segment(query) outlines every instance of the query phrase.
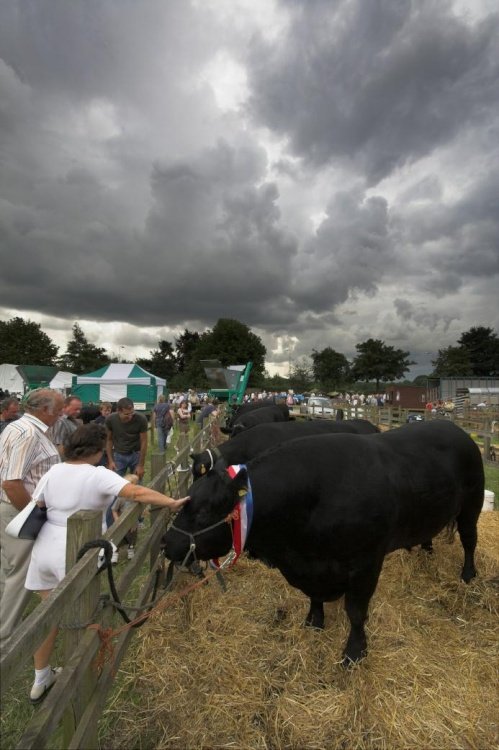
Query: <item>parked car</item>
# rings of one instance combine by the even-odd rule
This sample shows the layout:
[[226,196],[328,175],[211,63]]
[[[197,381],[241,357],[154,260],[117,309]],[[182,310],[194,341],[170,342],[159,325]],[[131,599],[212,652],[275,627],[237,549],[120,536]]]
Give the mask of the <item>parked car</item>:
[[418,413],[411,413],[407,415],[406,421],[407,423],[424,421],[424,418],[422,414]]
[[307,406],[307,413],[317,416],[335,416],[336,411],[333,407],[331,402],[328,398],[324,397],[312,397],[308,399]]

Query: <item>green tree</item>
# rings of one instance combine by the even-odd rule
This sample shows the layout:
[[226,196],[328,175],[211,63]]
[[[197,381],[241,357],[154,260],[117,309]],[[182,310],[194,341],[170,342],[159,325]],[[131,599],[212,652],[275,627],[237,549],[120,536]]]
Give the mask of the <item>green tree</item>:
[[323,389],[337,388],[346,382],[349,376],[350,367],[347,358],[342,354],[337,352],[330,347],[327,347],[321,351],[313,350],[312,354],[313,372],[315,380],[320,384]]
[[218,359],[224,367],[237,364],[245,364],[249,361],[253,362],[249,385],[254,386],[260,386],[264,381],[266,349],[260,338],[249,329],[245,324],[233,319],[219,319],[212,330],[202,334],[191,358],[188,370],[193,383],[197,381],[202,370],[204,383],[206,380],[199,361],[205,359]]
[[275,373],[272,377],[266,370],[265,375],[265,379],[263,384],[265,389],[274,392],[282,392],[287,390],[290,386],[288,377],[283,376]]
[[300,358],[292,364],[290,370],[289,385],[297,392],[310,391],[314,383],[314,377],[311,359],[305,356]]
[[197,332],[189,331],[186,327],[183,333],[179,337],[175,339],[175,348],[176,369],[177,373],[181,374],[185,372],[200,340],[200,334]]
[[64,355],[60,357],[59,363],[62,369],[66,369],[75,374],[81,374],[96,370],[108,364],[110,360],[104,348],[97,347],[89,342],[79,324],[75,322],[73,326],[73,339],[68,342],[67,349]]
[[461,348],[468,354],[469,361],[473,376],[477,377],[492,376],[499,375],[499,340],[497,335],[492,328],[480,326],[470,328],[468,331],[462,333],[458,343]]
[[150,359],[140,358],[136,359],[136,364],[142,367],[153,374],[167,380],[167,384],[170,386],[172,380],[177,372],[177,366],[175,354],[172,344],[166,340],[160,340],[158,343],[158,348],[150,351]]
[[387,382],[401,378],[413,362],[408,359],[410,353],[387,345],[381,340],[370,339],[355,346],[358,352],[352,364],[352,376],[357,379],[366,380],[376,380],[376,390],[379,390],[380,381]]
[[433,375],[437,377],[460,377],[471,376],[473,373],[471,366],[468,352],[461,346],[450,346],[446,348],[438,351],[438,355],[436,360],[432,360],[432,364],[434,368]]
[[15,317],[6,322],[0,322],[0,362],[18,365],[28,365],[53,366],[59,349],[41,329],[40,325],[30,320],[25,320],[20,317]]
[[412,385],[426,387],[429,376],[430,377],[432,376],[428,375],[423,375],[425,374],[416,376],[412,382]]

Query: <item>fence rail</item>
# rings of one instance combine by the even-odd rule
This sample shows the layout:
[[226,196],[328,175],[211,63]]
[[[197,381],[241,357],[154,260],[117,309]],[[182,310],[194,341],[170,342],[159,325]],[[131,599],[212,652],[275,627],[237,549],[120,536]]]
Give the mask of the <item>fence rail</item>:
[[[499,441],[499,412],[480,412],[468,410],[459,413],[433,414],[425,410],[410,409],[393,406],[378,407],[374,406],[366,406],[352,407],[347,404],[341,406],[345,419],[364,418],[383,429],[393,429],[406,423],[409,415],[419,413],[425,421],[431,421],[437,419],[446,419],[454,422],[467,432],[483,441],[483,458],[485,462],[495,462],[497,457]],[[313,416],[308,414],[305,406],[293,411],[294,418],[309,419]],[[312,418],[334,419],[334,417],[321,412],[318,408]]]

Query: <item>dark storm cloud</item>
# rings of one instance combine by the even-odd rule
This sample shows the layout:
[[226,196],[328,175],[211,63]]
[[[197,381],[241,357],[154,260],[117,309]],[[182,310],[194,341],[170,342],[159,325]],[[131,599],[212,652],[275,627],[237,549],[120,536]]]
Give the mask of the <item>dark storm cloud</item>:
[[[269,336],[297,336],[292,353],[297,356],[332,344],[328,337],[334,330],[340,351],[368,334],[410,348],[404,337],[412,336],[422,352],[424,334],[446,335],[483,292],[483,310],[493,310],[493,280],[498,270],[498,71],[498,14],[472,20],[455,16],[450,1],[360,0],[281,2],[289,21],[270,42],[230,16],[244,10],[226,3],[227,19],[215,4],[155,0],[70,3],[59,0],[18,1],[0,4],[0,302],[4,310],[26,310],[56,317],[55,329],[77,319],[138,325],[126,333],[128,343],[155,346],[151,326],[174,329],[211,327],[219,317],[235,317]],[[246,68],[250,96],[242,107],[219,108],[206,72],[219,50]],[[474,303],[469,325],[494,322]],[[246,20],[254,18],[248,2]]]
[[[100,317],[109,320],[127,320],[138,324],[179,323],[187,318],[215,320],[233,309],[243,319],[255,322],[282,315],[277,300],[286,292],[290,273],[290,261],[296,250],[294,241],[279,226],[278,193],[274,184],[261,182],[266,162],[263,152],[253,147],[232,148],[221,141],[217,146],[187,160],[154,165],[151,177],[152,206],[142,232],[127,232],[119,228],[113,217],[103,188],[83,170],[72,170],[61,183],[40,194],[36,223],[32,212],[25,211],[25,218],[14,215],[4,223],[2,246],[11,248],[13,259],[0,280],[0,292],[4,304],[14,305],[25,289],[31,287],[29,301],[33,308],[49,312],[64,308],[71,315],[91,316],[97,309]],[[271,298],[276,305],[275,312],[264,312],[262,308]],[[22,228],[31,222],[33,229],[26,232]]]
[[451,3],[444,0],[425,0],[415,3],[399,0],[337,0],[314,0],[306,3],[296,2],[284,3],[290,10],[291,20],[287,34],[277,43],[255,42],[248,60],[252,93],[249,108],[255,118],[290,139],[292,150],[318,168],[335,159],[351,163],[374,184],[398,166],[424,156],[479,119],[493,122],[497,112],[499,69],[498,50],[499,14],[491,15],[486,22],[468,25],[453,14]]
[[408,323],[412,322],[419,326],[423,326],[429,331],[433,331],[442,325],[445,331],[453,320],[452,316],[446,315],[442,316],[435,312],[430,310],[425,306],[417,306],[413,304],[408,300],[404,299],[395,299],[393,303],[397,313],[402,320]]
[[337,193],[326,208],[327,216],[318,229],[314,238],[310,239],[300,259],[301,268],[296,268],[294,297],[302,308],[317,312],[323,312],[346,300],[350,291],[361,290],[367,293],[374,293],[377,284],[384,276],[386,265],[391,262],[392,251],[388,228],[387,202],[381,197],[373,197],[364,199],[364,195]]
[[420,286],[436,294],[459,289],[461,285],[474,278],[484,278],[499,274],[499,214],[498,209],[499,177],[497,172],[479,176],[464,195],[456,197],[454,201],[433,199],[431,192],[426,200],[405,203],[393,209],[392,224],[394,236],[402,247],[413,249],[408,255],[409,264],[402,253],[399,258],[399,268],[421,278]]

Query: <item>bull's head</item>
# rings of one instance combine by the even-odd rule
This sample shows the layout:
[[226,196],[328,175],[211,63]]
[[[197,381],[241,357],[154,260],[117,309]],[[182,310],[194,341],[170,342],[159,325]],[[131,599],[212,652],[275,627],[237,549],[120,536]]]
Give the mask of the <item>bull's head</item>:
[[243,468],[234,479],[230,478],[226,471],[211,470],[188,489],[190,500],[176,517],[172,526],[163,537],[162,542],[166,557],[176,562],[186,561],[190,549],[194,559],[208,560],[226,555],[232,547],[232,530],[230,520],[230,515],[238,503],[247,486],[247,470]]
[[192,470],[193,478],[197,479],[205,475],[216,466],[220,469],[224,468],[225,464],[218,448],[214,448],[212,449],[207,449],[198,454],[191,453],[190,457],[192,460]]

